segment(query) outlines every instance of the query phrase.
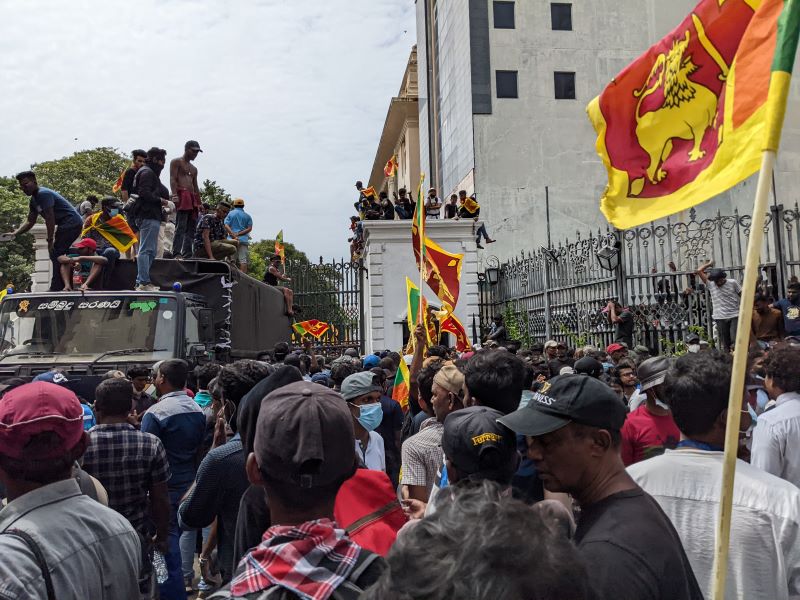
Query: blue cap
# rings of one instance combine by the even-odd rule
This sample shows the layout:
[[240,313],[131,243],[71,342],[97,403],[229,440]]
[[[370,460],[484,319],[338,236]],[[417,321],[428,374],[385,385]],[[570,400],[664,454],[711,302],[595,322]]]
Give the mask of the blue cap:
[[380,357],[374,354],[370,354],[364,358],[363,363],[364,368],[371,368],[378,367],[380,363]]

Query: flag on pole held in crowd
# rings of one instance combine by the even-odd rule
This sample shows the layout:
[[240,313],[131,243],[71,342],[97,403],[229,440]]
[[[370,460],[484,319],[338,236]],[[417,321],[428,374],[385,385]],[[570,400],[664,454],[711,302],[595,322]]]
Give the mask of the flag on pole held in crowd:
[[114,247],[121,253],[127,252],[138,240],[135,234],[124,217],[118,214],[105,221],[101,220],[102,213],[98,212],[91,216],[89,221],[89,225],[82,231],[81,236],[85,237],[92,231],[96,231]]
[[436,324],[429,316],[429,307],[428,302],[415,283],[406,277],[407,291],[407,323],[410,334],[409,343],[407,348],[413,348],[414,340],[414,331],[417,325],[420,321],[420,314],[426,333],[426,337],[428,344],[434,344],[438,343],[438,333]]
[[124,179],[124,176],[128,169],[129,168],[133,167],[133,163],[129,166],[124,168],[123,169],[115,182],[112,187],[112,192],[117,193],[122,187]]
[[759,170],[769,106],[770,63],[776,46],[776,21],[784,5],[783,0],[701,0],[680,25],[619,73],[598,97],[587,106],[587,113],[598,135],[596,148],[608,172],[608,184],[601,201],[601,210],[609,221],[618,228],[630,228],[687,209],[729,189]]
[[275,255],[280,256],[281,262],[283,264],[285,264],[285,248],[283,240],[283,232],[281,229],[276,236],[274,246]]
[[330,330],[330,324],[317,320],[302,321],[304,322],[294,323],[292,326],[295,332],[300,336],[309,335],[318,340],[323,335]]
[[392,393],[392,399],[399,403],[404,413],[408,412],[409,404],[408,406],[410,386],[410,379],[408,367],[404,359],[401,356],[400,364],[395,377]]
[[387,163],[384,168],[384,173],[386,177],[395,177],[399,166],[399,164],[395,155],[393,155]]
[[420,246],[416,237],[412,231],[412,238],[414,242],[414,252],[418,267],[423,269],[423,278],[431,289],[442,302],[444,307],[450,312],[454,310],[457,304],[460,292],[460,281],[464,255],[447,252],[427,236],[421,246],[424,250],[425,264],[421,266],[420,259]]
[[440,323],[440,327],[441,331],[450,333],[454,335],[456,339],[455,347],[458,352],[465,352],[473,349],[465,329],[461,322],[452,314],[448,314]]

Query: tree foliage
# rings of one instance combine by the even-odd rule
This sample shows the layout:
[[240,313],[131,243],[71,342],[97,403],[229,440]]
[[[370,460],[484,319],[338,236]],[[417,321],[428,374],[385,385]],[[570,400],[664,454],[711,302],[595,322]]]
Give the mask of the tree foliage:
[[231,202],[231,195],[227,192],[213,180],[205,179],[200,190],[201,201],[208,204],[212,207],[216,207],[219,202],[225,201],[229,203]]
[[37,180],[40,185],[54,190],[76,205],[85,200],[87,195],[94,195],[99,198],[112,194],[112,188],[121,172],[130,164],[130,158],[113,148],[102,147],[77,152],[70,156],[32,165],[32,170],[37,174]]
[[[34,242],[32,234],[24,234],[9,242],[0,243],[0,284],[4,289],[8,283],[12,283],[18,291],[29,291],[34,261]],[[29,200],[20,190],[15,178],[8,177],[0,177],[0,232],[11,232],[26,219],[29,211]]]

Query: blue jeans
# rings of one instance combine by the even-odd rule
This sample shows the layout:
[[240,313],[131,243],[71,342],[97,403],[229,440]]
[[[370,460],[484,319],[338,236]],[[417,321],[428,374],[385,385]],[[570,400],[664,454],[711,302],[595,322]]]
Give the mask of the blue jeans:
[[158,586],[161,600],[187,600],[183,577],[180,545],[179,541],[181,533],[178,522],[178,509],[180,501],[186,490],[169,490],[170,510],[169,533],[168,541],[169,545],[169,550],[165,557],[168,576],[167,580]]
[[193,244],[197,221],[193,211],[178,211],[176,214],[176,224],[175,236],[173,242],[172,253],[174,258],[182,257],[185,258],[191,258],[193,251]]
[[136,284],[143,285],[150,284],[150,268],[156,256],[159,231],[161,221],[156,219],[142,219],[139,225],[139,250],[137,258],[137,266],[138,272]]
[[[199,530],[187,529],[182,525],[180,540],[180,547],[182,562],[182,574],[185,579],[190,577],[193,579],[195,575],[194,566],[194,559],[196,551],[197,536],[200,533]],[[204,545],[207,540],[211,529],[210,526],[202,529],[202,541]]]
[[482,235],[484,237],[486,241],[489,241],[489,237],[486,229],[485,224],[482,223],[478,229],[477,232],[476,244],[480,245]]

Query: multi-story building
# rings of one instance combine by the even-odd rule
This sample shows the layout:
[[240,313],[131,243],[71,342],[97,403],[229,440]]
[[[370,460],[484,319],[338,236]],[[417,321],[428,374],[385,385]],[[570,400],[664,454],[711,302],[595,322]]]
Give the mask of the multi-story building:
[[[417,55],[415,46],[411,51],[398,96],[393,98],[390,103],[368,184],[379,191],[386,191],[390,197],[399,189],[405,187],[413,198],[420,178],[418,89]],[[384,167],[393,156],[397,159],[398,165],[397,174],[393,177],[385,177]]]
[[[596,135],[585,113],[586,106],[624,66],[679,24],[697,0],[599,0],[570,2],[542,0],[417,0],[417,58],[419,69],[420,166],[443,198],[460,189],[476,192],[491,236],[498,240],[490,249],[502,259],[545,245],[549,234],[553,242],[606,225],[598,204],[606,184],[606,172],[595,150]],[[793,190],[800,166],[800,104],[794,95],[789,109],[776,176],[779,200],[787,204],[797,201]],[[724,214],[735,208],[750,213],[756,183],[753,178],[699,207],[700,216],[721,210]]]

